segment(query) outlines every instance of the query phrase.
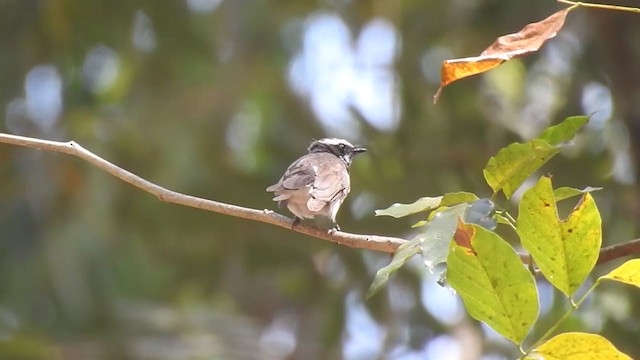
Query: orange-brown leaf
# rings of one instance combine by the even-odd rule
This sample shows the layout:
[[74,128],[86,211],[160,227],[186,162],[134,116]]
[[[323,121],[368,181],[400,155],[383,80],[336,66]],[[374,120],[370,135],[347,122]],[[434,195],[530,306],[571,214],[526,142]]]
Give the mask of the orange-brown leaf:
[[454,240],[457,245],[465,249],[467,253],[475,254],[472,245],[472,240],[475,235],[476,229],[472,226],[465,223],[459,220],[454,236]]
[[438,100],[443,88],[449,84],[457,80],[484,72],[499,66],[502,62],[517,57],[523,56],[536,51],[548,40],[554,37],[564,24],[567,15],[571,8],[567,8],[559,11],[539,22],[533,23],[527,25],[517,33],[510,34],[499,37],[495,42],[482,52],[480,56],[446,60],[443,62],[441,70],[441,81],[440,86],[434,98],[434,104]]

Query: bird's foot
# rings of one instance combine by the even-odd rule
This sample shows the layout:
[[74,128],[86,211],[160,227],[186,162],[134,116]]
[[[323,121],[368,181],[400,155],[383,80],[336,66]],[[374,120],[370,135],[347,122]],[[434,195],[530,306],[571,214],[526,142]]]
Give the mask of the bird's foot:
[[291,226],[291,230],[295,230],[293,229],[301,223],[301,219],[297,217],[296,216]]
[[329,234],[332,235],[337,232],[341,231],[340,226],[338,224],[334,224],[336,225],[332,228],[328,230]]

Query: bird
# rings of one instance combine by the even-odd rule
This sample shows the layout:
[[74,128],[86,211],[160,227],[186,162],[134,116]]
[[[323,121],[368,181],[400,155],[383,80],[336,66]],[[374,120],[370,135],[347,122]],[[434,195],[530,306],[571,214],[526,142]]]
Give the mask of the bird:
[[295,217],[294,226],[302,219],[329,219],[333,225],[332,231],[339,231],[340,228],[336,221],[337,212],[351,190],[349,169],[355,156],[366,151],[363,147],[355,146],[346,140],[337,138],[324,138],[312,142],[308,148],[308,153],[294,161],[286,170],[284,174],[277,183],[266,188],[266,192],[274,192],[273,201],[277,201],[280,207],[286,206]]

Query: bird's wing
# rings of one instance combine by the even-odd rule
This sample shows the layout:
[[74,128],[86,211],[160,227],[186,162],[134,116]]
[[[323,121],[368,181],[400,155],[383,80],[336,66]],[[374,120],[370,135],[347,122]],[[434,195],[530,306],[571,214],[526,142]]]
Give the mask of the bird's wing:
[[289,166],[280,180],[275,184],[268,187],[266,191],[272,192],[282,190],[295,190],[310,186],[314,183],[315,177],[315,170],[312,163],[311,165],[307,154],[294,162]]

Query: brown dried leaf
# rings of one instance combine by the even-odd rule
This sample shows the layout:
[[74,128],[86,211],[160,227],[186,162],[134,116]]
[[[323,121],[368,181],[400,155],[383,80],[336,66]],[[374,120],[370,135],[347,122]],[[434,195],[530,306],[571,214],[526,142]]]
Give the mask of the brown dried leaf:
[[499,66],[504,61],[523,56],[536,51],[549,39],[555,37],[564,24],[567,15],[571,8],[567,8],[553,14],[540,22],[532,23],[527,25],[517,33],[510,34],[499,37],[495,42],[482,52],[480,56],[446,60],[443,63],[441,70],[441,84],[434,98],[434,103],[436,103],[444,87],[457,80],[484,72]]
[[465,252],[469,254],[475,254],[472,245],[472,240],[475,235],[476,231],[474,227],[463,222],[459,220],[454,236],[454,240],[457,245],[465,249]]

